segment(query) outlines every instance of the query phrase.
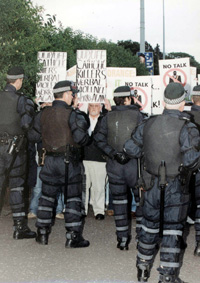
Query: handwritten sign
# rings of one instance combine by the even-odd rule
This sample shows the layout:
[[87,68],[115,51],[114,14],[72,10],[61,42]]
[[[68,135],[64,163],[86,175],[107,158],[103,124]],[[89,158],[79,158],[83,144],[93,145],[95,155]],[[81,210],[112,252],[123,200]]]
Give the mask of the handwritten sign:
[[104,102],[106,95],[106,50],[77,50],[77,71],[76,76],[77,82],[77,86],[79,90],[78,97],[80,102],[84,103],[95,102],[93,103]]
[[51,102],[54,100],[53,93],[53,88],[58,81],[65,80],[66,76],[66,71],[67,53],[65,52],[38,52],[38,61],[43,64],[43,68],[41,72],[41,73],[38,74],[40,78],[39,81],[36,86],[36,97],[38,100],[38,102]]

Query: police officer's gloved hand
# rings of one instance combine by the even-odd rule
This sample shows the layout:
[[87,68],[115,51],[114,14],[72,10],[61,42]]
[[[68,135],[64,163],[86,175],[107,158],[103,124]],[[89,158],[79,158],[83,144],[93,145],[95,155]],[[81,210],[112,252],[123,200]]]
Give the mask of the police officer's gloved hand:
[[130,159],[126,153],[124,152],[118,152],[114,155],[114,159],[119,163],[122,165],[126,164]]

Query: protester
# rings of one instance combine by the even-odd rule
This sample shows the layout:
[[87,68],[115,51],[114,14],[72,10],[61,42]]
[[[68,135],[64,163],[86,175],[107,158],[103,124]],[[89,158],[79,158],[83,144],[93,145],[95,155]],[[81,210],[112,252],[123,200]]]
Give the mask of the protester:
[[5,192],[8,184],[10,191],[10,202],[14,223],[14,230],[13,237],[14,239],[35,238],[36,234],[35,232],[31,231],[27,225],[27,220],[25,210],[25,206],[23,194],[24,194],[24,186],[26,178],[26,167],[27,155],[26,151],[27,133],[31,126],[34,113],[34,103],[22,93],[18,92],[22,87],[24,76],[24,71],[22,67],[16,66],[18,67],[13,67],[8,71],[7,78],[7,84],[4,90],[0,92],[0,199],[1,203],[0,208],[2,209]]
[[105,211],[105,197],[106,175],[106,162],[105,158],[100,150],[94,145],[93,136],[93,131],[96,125],[98,119],[102,110],[102,107],[100,103],[88,103],[88,114],[90,121],[90,127],[88,130],[91,140],[89,144],[84,147],[84,159],[83,163],[84,165],[86,177],[86,193],[85,210],[87,215],[88,209],[88,202],[92,205],[95,217],[98,220],[103,220]]
[[72,81],[60,81],[54,85],[53,91],[55,99],[51,107],[46,108],[36,116],[33,130],[30,135],[35,142],[39,141],[42,135],[42,144],[46,151],[46,155],[44,165],[41,170],[40,177],[42,181],[42,195],[39,201],[36,226],[38,228],[36,240],[39,244],[48,245],[48,239],[53,223],[52,218],[52,214],[57,194],[60,189],[64,192],[65,200],[65,213],[64,211],[66,234],[66,242],[65,247],[70,248],[89,247],[89,241],[85,240],[82,235],[84,225],[82,211],[82,182],[83,166],[81,160],[81,147],[88,143],[89,138],[88,134],[89,122],[85,113],[85,115],[80,111],[71,107],[74,89]]
[[114,214],[116,227],[117,240],[118,242],[117,247],[121,250],[127,250],[131,239],[131,193],[130,189],[135,187],[137,179],[137,159],[130,159],[123,155],[123,145],[127,139],[131,138],[131,133],[142,120],[143,116],[140,112],[138,107],[134,105],[131,105],[131,89],[127,86],[120,86],[114,90],[114,101],[117,106],[112,106],[112,111],[108,112],[106,116],[102,118],[101,122],[97,124],[94,135],[94,139],[98,147],[109,157],[106,166],[108,176],[109,184],[113,199]]
[[198,151],[200,140],[199,133],[195,125],[189,121],[187,114],[183,114],[185,94],[185,90],[181,84],[172,82],[165,87],[164,96],[164,105],[165,109],[162,115],[157,115],[145,120],[142,124],[138,126],[131,139],[126,142],[124,150],[127,155],[131,158],[142,158],[141,185],[144,191],[143,208],[142,228],[139,234],[138,253],[137,258],[138,282],[147,282],[150,275],[150,273],[159,244],[161,241],[159,276],[159,282],[184,282],[179,278],[179,274],[182,263],[182,253],[186,246],[183,240],[183,231],[187,216],[189,201],[189,194],[188,185],[190,176],[189,171],[199,167],[199,161],[200,153]]

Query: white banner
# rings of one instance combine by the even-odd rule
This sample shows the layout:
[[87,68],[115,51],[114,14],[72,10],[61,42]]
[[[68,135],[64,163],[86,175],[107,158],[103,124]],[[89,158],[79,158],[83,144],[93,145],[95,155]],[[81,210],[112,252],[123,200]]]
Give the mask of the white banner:
[[106,97],[106,50],[77,50],[77,70],[76,77],[77,81],[77,86],[79,90],[78,96],[80,103],[87,103],[91,102],[96,103],[100,102],[102,103]]
[[154,115],[162,114],[164,108],[162,104],[163,100],[163,93],[161,85],[161,76],[157,75],[153,76],[151,76],[152,86],[152,106],[151,113]]
[[38,52],[38,61],[43,64],[43,68],[41,72],[37,74],[41,77],[39,81],[36,85],[36,97],[39,103],[40,102],[51,102],[54,100],[53,93],[53,88],[58,81],[65,80],[66,76],[66,71],[67,53],[65,52],[44,52],[40,51],[42,52]]
[[159,60],[159,67],[162,87],[163,93],[165,88],[170,82],[178,82],[182,84],[186,91],[186,96],[189,100],[191,88],[190,81],[190,63],[189,58],[180,58],[176,59]]
[[126,85],[130,86],[130,87],[134,94],[134,102],[140,105],[141,109],[141,111],[149,114],[150,116],[151,112],[151,87],[152,83],[151,80],[151,76],[137,76],[133,78],[131,82],[127,82]]
[[74,66],[67,70],[66,75],[66,80],[70,80],[71,81],[76,82],[76,65],[74,65]]
[[130,68],[112,67],[107,67],[107,97],[111,102],[113,105],[113,93],[116,88],[120,86],[126,85],[126,83],[130,83],[135,76],[136,78],[136,68]]
[[197,84],[197,68],[195,67],[190,67],[190,72],[191,78],[190,76],[191,86],[191,93],[193,89]]

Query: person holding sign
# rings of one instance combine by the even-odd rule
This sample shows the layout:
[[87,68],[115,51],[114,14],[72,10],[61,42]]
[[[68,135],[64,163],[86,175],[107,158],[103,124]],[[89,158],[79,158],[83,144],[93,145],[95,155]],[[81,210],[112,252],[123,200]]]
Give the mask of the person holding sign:
[[65,210],[64,214],[66,233],[66,248],[75,248],[88,247],[90,243],[82,237],[84,222],[83,224],[82,203],[82,176],[84,171],[82,162],[81,147],[85,145],[89,141],[88,129],[90,124],[86,114],[77,109],[73,109],[71,106],[74,94],[73,82],[67,80],[56,83],[53,89],[55,99],[52,104],[52,107],[48,107],[38,114],[34,122],[33,131],[30,133],[33,141],[37,142],[42,139],[42,143],[46,153],[45,154],[44,165],[41,170],[40,175],[42,182],[42,193],[38,206],[36,227],[38,227],[36,241],[40,244],[47,245],[49,236],[53,222],[53,211],[57,195],[61,189],[64,193]]
[[135,187],[137,179],[137,160],[127,158],[123,153],[123,146],[126,140],[130,138],[132,132],[139,123],[143,120],[143,116],[140,112],[138,107],[134,105],[131,105],[131,91],[129,86],[120,86],[114,90],[114,101],[117,106],[112,106],[112,111],[108,112],[101,120],[97,130],[95,128],[94,139],[98,147],[108,156],[108,160],[106,166],[108,176],[109,186],[113,199],[113,204],[117,238],[117,247],[121,250],[127,250],[131,239],[131,193],[130,189]]
[[139,236],[137,260],[138,278],[138,282],[147,282],[149,277],[152,266],[160,244],[161,246],[160,255],[159,278],[159,282],[184,282],[179,278],[179,274],[182,263],[182,258],[186,245],[183,239],[183,232],[187,217],[190,196],[189,193],[189,186],[190,172],[199,167],[200,163],[200,153],[198,150],[200,143],[200,137],[197,127],[190,122],[188,113],[182,113],[185,103],[185,90],[181,84],[172,82],[165,87],[164,96],[164,105],[165,109],[162,115],[153,116],[143,122],[132,135],[132,138],[126,142],[124,149],[125,153],[131,158],[142,158],[143,164],[141,171],[141,184],[144,192],[142,225]]
[[27,225],[27,219],[25,211],[25,206],[23,194],[26,176],[26,168],[27,154],[26,150],[27,134],[32,124],[34,113],[34,105],[33,101],[18,91],[22,88],[24,76],[24,71],[22,67],[17,66],[10,69],[7,74],[7,84],[4,90],[0,92],[0,212],[1,212],[7,187],[10,187],[10,204],[11,206],[14,224],[14,230],[13,237],[14,239],[35,238],[36,234],[35,232],[31,231]]

